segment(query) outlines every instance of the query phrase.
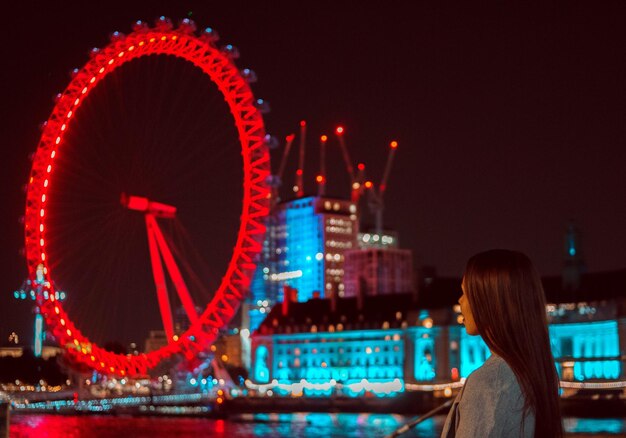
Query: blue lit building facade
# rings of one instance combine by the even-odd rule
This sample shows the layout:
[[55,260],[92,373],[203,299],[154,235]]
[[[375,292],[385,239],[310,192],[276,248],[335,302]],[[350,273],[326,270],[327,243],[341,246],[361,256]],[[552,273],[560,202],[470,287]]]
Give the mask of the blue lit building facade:
[[267,234],[252,282],[248,307],[249,325],[251,331],[255,330],[265,318],[274,304],[283,300],[284,291],[286,287],[297,291],[297,301],[307,301],[315,297],[327,297],[342,294],[344,289],[343,278],[344,252],[356,247],[358,224],[355,204],[350,201],[319,197],[304,197],[278,204],[268,219]]
[[[484,363],[491,353],[480,337],[467,335],[455,305],[423,311],[416,294],[397,294],[384,296],[352,297],[337,300],[313,299],[304,303],[288,303],[288,308],[275,306],[252,337],[251,353],[252,365],[250,376],[252,388],[269,388],[281,394],[361,396],[368,392],[380,396],[394,396],[406,390],[433,387],[459,382]],[[617,297],[610,301],[552,305],[547,308],[552,349],[561,380],[571,382],[604,382],[626,378],[626,299]],[[435,279],[427,292],[441,296],[446,294],[455,295],[459,280],[445,282]]]
[[549,328],[552,350],[557,362],[557,368],[563,380],[574,381],[603,380],[614,380],[625,376],[626,370],[624,364],[621,360],[625,352],[626,322],[624,315],[620,315],[619,308],[615,302],[583,303],[573,304],[550,305],[548,310],[551,323]]

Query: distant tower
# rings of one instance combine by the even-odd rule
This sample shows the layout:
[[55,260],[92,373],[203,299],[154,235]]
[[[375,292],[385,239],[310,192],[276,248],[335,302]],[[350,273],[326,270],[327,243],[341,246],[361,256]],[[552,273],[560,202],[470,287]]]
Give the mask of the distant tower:
[[[42,295],[43,299],[47,300],[49,292],[42,289],[44,285],[49,286],[46,276],[46,268],[41,264],[37,267],[36,274],[36,278],[32,282],[29,278],[23,282],[19,290],[14,290],[14,299],[23,300],[29,299],[36,302],[38,294]],[[36,357],[41,357],[43,349],[43,344],[46,339],[45,321],[37,306],[33,306],[33,313],[35,314],[34,327],[33,352]],[[55,284],[55,299],[59,301],[64,301],[66,297],[66,293],[57,289]]]
[[579,230],[576,226],[573,221],[569,221],[566,226],[564,242],[564,264],[562,280],[562,286],[564,290],[571,291],[575,291],[579,289],[580,285],[581,274],[585,272],[585,265],[582,254],[580,241],[581,239],[581,234]]

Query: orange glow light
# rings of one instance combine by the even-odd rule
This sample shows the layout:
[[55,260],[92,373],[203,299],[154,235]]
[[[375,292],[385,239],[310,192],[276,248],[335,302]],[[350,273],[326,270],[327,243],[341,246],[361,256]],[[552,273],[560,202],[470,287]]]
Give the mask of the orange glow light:
[[316,176],[316,180],[318,183],[322,183],[324,181],[324,177],[322,175],[318,175]]
[[322,135],[321,137],[321,141],[324,142],[326,142],[328,137],[326,135]]
[[390,144],[390,145],[392,149],[396,149],[398,146],[398,142],[396,141],[392,141]]
[[369,189],[370,188],[372,188],[373,184],[371,181],[366,181],[365,183],[365,187]]

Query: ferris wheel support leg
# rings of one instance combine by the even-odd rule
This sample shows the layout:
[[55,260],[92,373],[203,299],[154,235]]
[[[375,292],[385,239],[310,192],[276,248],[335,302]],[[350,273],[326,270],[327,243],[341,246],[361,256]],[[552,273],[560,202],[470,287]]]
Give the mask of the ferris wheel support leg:
[[146,222],[149,246],[152,267],[161,316],[168,343],[172,343],[174,334],[173,325],[173,320],[171,310],[163,268],[159,254],[156,237],[155,237],[158,226],[153,216],[147,213],[145,217]]
[[156,221],[153,216],[152,221],[154,225],[153,230],[156,240],[171,278],[175,286],[183,306],[191,324],[195,324],[198,320],[198,316],[195,307],[183,278],[171,252]]

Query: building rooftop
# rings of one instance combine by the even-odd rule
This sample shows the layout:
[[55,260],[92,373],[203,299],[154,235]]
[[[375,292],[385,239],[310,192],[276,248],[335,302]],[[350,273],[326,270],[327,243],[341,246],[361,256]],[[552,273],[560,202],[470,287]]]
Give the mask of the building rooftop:
[[[362,305],[359,310],[357,297],[338,298],[333,312],[331,300],[315,298],[305,302],[288,302],[288,312],[284,316],[282,304],[275,305],[258,329],[258,334],[312,332],[313,327],[319,332],[336,330],[340,323],[343,330],[382,328],[385,323],[388,328],[401,328],[402,324],[415,325],[424,317],[423,310],[427,310],[435,325],[450,323],[454,315],[451,309],[461,294],[461,278],[433,276],[421,279],[418,294],[404,293],[364,297]],[[542,278],[548,303],[612,300],[626,300],[626,269],[621,270],[582,274],[580,282],[580,287],[576,290],[564,290],[560,276],[551,276]]]

